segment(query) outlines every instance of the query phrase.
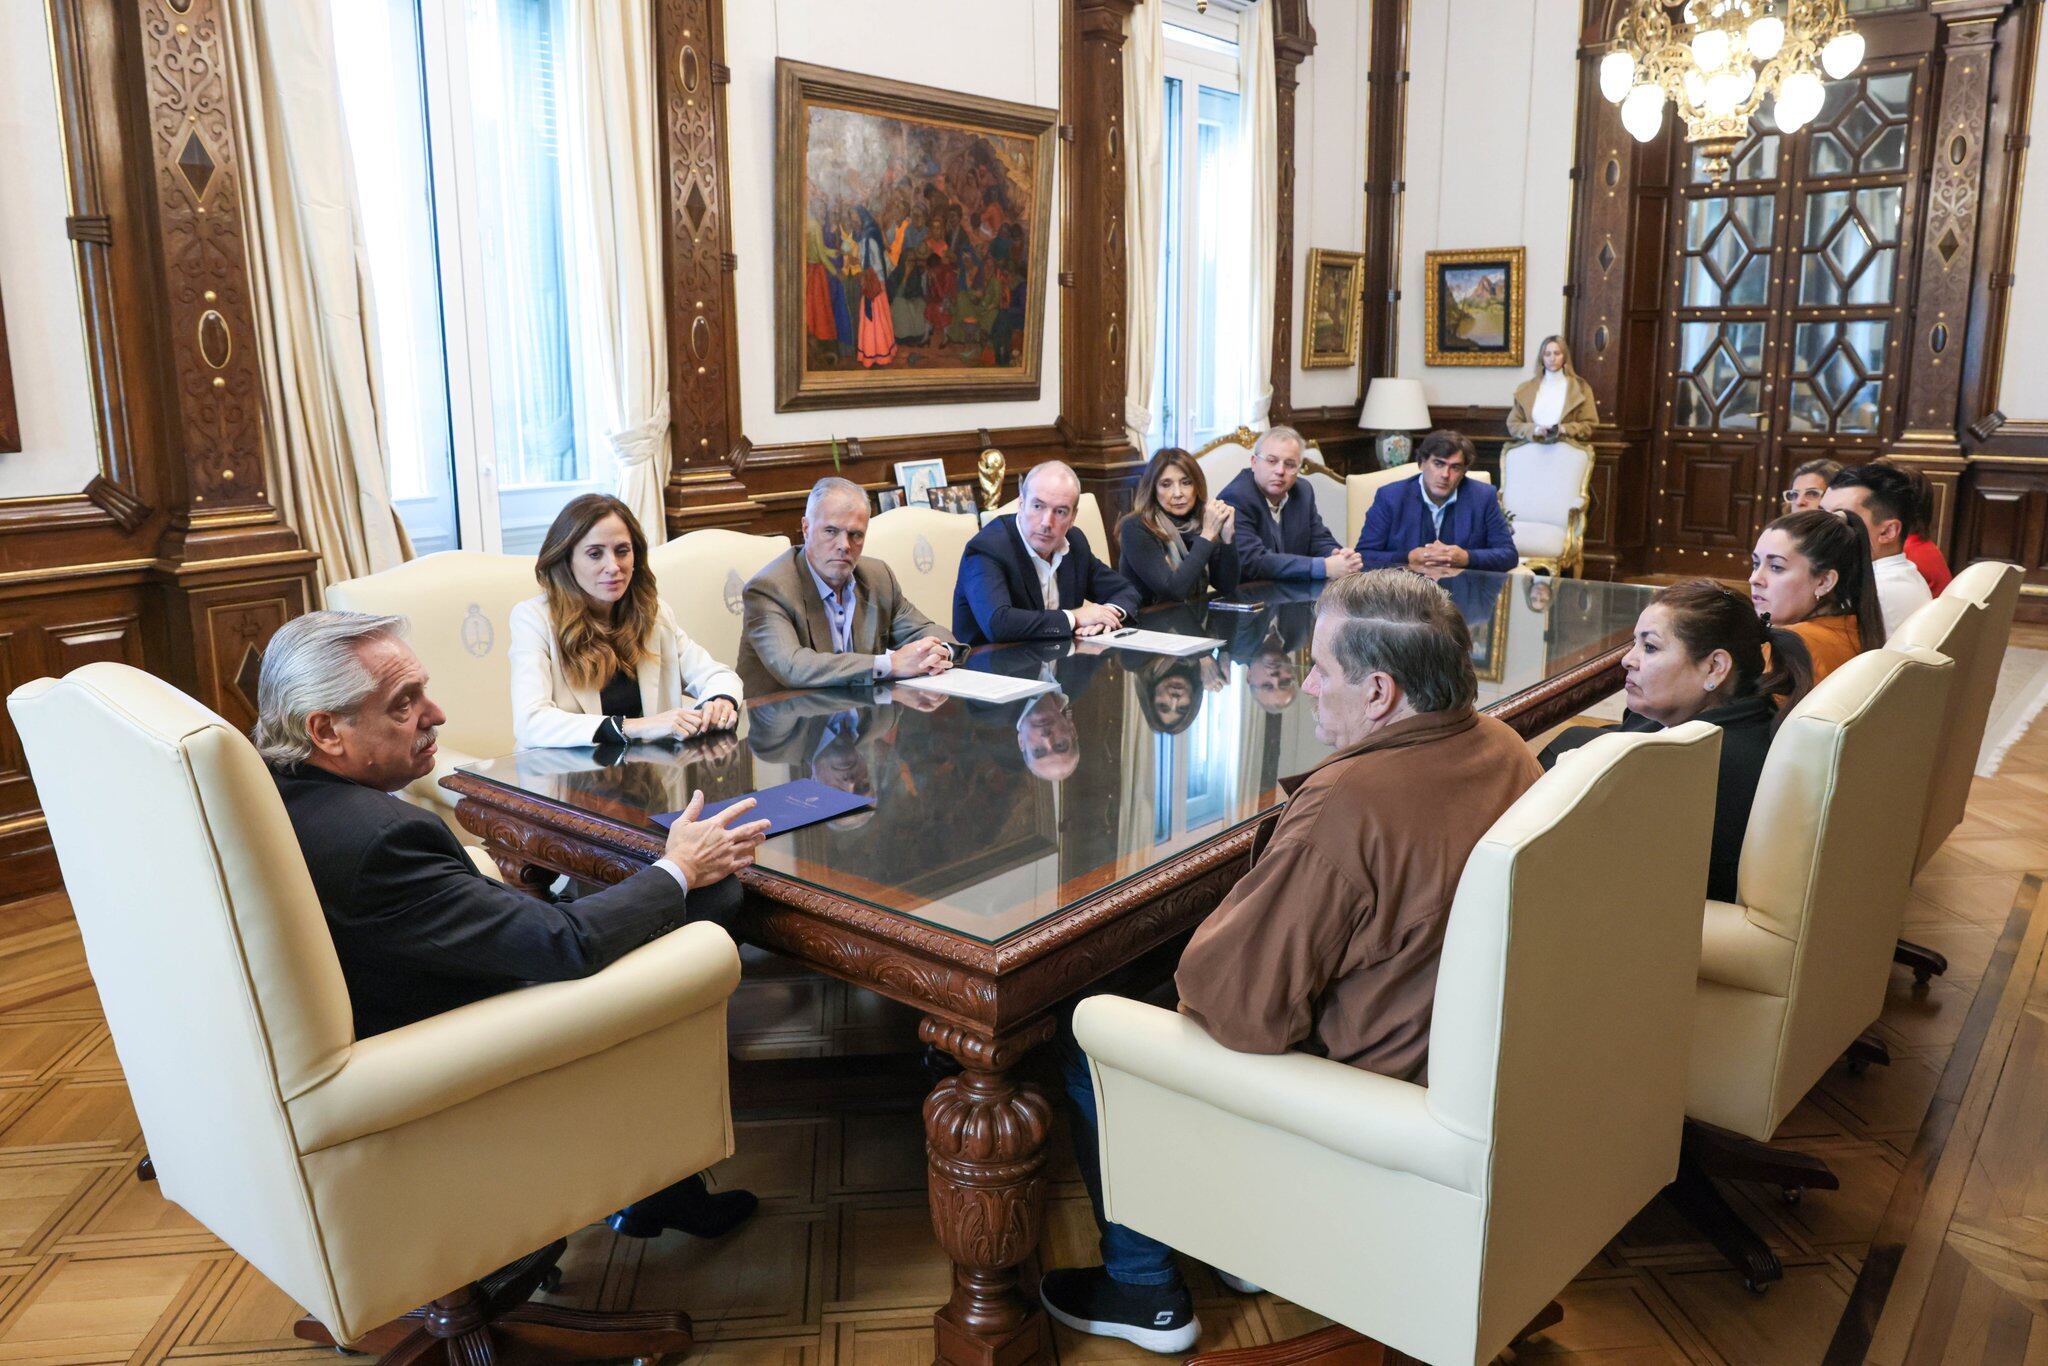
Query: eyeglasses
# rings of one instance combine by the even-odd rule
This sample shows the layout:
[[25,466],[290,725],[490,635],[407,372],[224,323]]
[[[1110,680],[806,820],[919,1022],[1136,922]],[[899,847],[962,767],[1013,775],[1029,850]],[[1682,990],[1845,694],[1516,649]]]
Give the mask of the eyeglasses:
[[1781,492],[1781,500],[1788,505],[1797,505],[1803,500],[1810,499],[1815,503],[1820,502],[1824,491],[1812,489],[1786,489]]

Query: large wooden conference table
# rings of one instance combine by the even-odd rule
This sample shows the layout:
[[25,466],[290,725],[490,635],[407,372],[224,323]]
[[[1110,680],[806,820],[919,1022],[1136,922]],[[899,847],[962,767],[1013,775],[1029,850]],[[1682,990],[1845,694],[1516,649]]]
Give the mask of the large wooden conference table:
[[[989,647],[969,655],[965,667],[1055,681],[1057,690],[1003,705],[894,689],[793,692],[749,700],[740,732],[684,745],[523,751],[445,778],[461,798],[457,814],[513,880],[537,889],[563,873],[598,884],[622,880],[660,855],[664,836],[650,816],[682,808],[694,787],[715,801],[804,776],[874,797],[873,809],[768,840],[741,878],[748,893],[739,936],[922,1011],[921,1036],[960,1064],[925,1101],[930,1207],[937,1238],[955,1263],[954,1293],[935,1319],[939,1361],[1006,1365],[1050,1355],[1043,1313],[1020,1292],[1018,1269],[1039,1243],[1050,1112],[1044,1092],[1014,1074],[1026,1052],[1051,1038],[1076,995],[1196,927],[1245,870],[1258,827],[1280,809],[1280,779],[1305,772],[1329,751],[1314,736],[1314,699],[1303,692],[1314,594],[1258,584],[1238,595],[1262,604],[1252,612],[1189,605],[1147,612],[1139,625],[1222,641],[1196,659],[1053,645]],[[1632,625],[1652,590],[1639,586],[1465,572],[1444,582],[1471,627],[1482,708],[1531,737],[1615,691]],[[1415,802],[1456,802],[1456,792],[1416,791]]]

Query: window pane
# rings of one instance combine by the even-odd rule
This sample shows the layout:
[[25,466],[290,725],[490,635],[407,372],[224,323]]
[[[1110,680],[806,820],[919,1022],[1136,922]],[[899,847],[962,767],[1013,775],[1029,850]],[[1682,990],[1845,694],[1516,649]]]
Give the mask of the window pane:
[[1183,444],[1180,425],[1184,314],[1182,282],[1183,260],[1181,229],[1184,215],[1182,149],[1182,80],[1177,77],[1166,77],[1164,101],[1164,204],[1161,222],[1162,251],[1158,353],[1151,409],[1154,423],[1147,435],[1147,453],[1168,444]]
[[558,117],[556,0],[470,0],[467,32],[469,83],[496,471],[504,552],[535,550],[552,516],[568,498],[586,488],[610,485],[613,465],[606,443],[579,441],[579,379],[565,250],[565,171]]
[[333,30],[348,139],[355,172],[374,313],[377,374],[392,497],[414,547],[422,554],[456,547],[458,539],[443,325],[416,0],[367,0],[362,4],[335,8]]
[[1250,322],[1248,221],[1241,172],[1238,95],[1202,85],[1198,90],[1195,151],[1194,296],[1188,344],[1195,358],[1192,393],[1187,398],[1194,417],[1190,443],[1198,445],[1243,421],[1242,403]]

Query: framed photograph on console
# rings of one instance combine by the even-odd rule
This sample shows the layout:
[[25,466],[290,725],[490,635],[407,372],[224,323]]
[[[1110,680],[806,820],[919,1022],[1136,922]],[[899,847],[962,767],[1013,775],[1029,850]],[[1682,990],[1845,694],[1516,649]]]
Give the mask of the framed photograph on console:
[[972,483],[962,483],[929,488],[926,492],[931,507],[936,510],[973,516],[977,513],[976,485]]
[[4,311],[4,305],[0,305],[0,454],[15,453],[22,449],[19,417],[12,380]]
[[1040,392],[1057,111],[779,60],[775,240],[776,411],[1037,398]]
[[1361,253],[1311,248],[1304,286],[1301,364],[1304,369],[1349,367],[1358,364],[1362,318],[1360,304],[1363,279]]
[[908,505],[918,507],[927,505],[926,490],[936,487],[943,487],[947,481],[943,459],[933,459],[894,462],[893,473]]
[[1425,364],[1432,366],[1520,366],[1523,362],[1525,307],[1525,248],[1512,248],[1427,252],[1425,284]]

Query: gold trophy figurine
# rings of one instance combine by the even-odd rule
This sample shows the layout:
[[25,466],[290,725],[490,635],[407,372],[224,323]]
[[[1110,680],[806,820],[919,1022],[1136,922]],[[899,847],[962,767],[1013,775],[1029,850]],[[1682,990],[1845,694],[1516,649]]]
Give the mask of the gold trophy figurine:
[[993,513],[1000,502],[1006,470],[1006,459],[998,449],[988,448],[981,453],[978,462],[978,480],[985,512]]

